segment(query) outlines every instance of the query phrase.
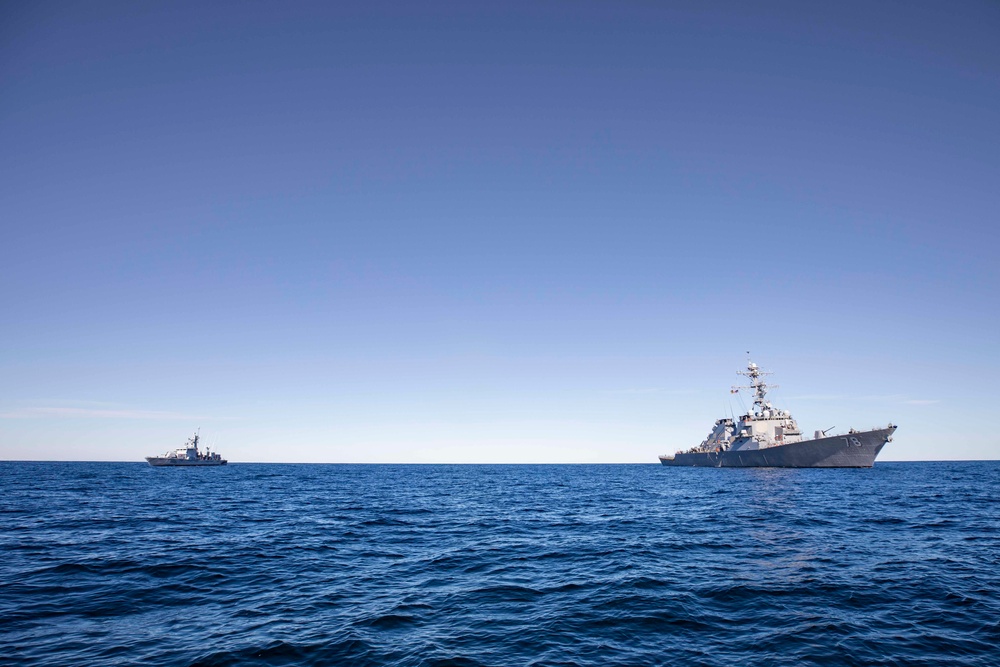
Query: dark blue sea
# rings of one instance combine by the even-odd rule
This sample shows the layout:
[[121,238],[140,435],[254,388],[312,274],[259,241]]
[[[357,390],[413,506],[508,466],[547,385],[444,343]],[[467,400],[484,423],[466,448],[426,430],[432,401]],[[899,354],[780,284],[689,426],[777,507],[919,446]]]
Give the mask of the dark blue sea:
[[0,663],[7,665],[399,665],[404,666],[551,665],[1000,665],[1000,462],[883,463],[865,470],[687,469],[645,465],[305,465],[237,464],[211,469],[154,469],[143,463],[0,463]]

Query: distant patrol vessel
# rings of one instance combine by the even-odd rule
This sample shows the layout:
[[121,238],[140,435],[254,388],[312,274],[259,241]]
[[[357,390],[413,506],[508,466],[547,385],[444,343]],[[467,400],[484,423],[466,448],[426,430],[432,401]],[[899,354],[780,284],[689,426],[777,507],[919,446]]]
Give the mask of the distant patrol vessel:
[[766,385],[762,377],[771,373],[761,371],[755,363],[749,360],[747,370],[737,372],[750,378],[750,386],[733,386],[733,394],[742,389],[752,389],[754,393],[754,409],[738,419],[726,418],[717,420],[710,434],[703,442],[688,450],[658,457],[663,466],[739,467],[872,467],[876,456],[891,439],[897,427],[891,423],[884,427],[875,427],[866,431],[851,429],[845,434],[827,436],[827,431],[816,431],[813,439],[803,439],[797,423],[787,411],[776,409],[765,398],[767,390],[777,385]]
[[227,464],[227,460],[222,458],[218,453],[213,453],[207,450],[204,454],[198,450],[199,434],[196,432],[195,436],[189,439],[184,447],[169,452],[160,457],[145,457],[150,466],[158,467],[179,466],[218,466]]

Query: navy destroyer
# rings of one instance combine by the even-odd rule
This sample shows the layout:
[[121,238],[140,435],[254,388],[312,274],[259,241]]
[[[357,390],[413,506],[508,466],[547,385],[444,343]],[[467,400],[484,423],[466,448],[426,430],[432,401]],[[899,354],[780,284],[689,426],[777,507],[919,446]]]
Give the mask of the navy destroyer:
[[772,374],[761,370],[750,360],[746,370],[737,372],[751,379],[749,386],[733,386],[733,394],[746,388],[754,391],[753,409],[737,419],[729,418],[719,419],[706,439],[692,449],[658,457],[664,466],[732,467],[849,467],[870,468],[884,445],[891,441],[897,427],[891,423],[886,426],[863,431],[851,429],[845,434],[827,435],[827,431],[815,431],[813,439],[803,439],[801,431],[789,412],[775,408],[765,399],[767,391],[778,386],[765,384],[763,376]]
[[145,457],[150,466],[161,467],[218,466],[227,464],[227,460],[222,458],[219,454],[208,451],[201,452],[198,447],[200,437],[198,431],[194,436],[187,441],[184,447],[176,449],[159,457]]

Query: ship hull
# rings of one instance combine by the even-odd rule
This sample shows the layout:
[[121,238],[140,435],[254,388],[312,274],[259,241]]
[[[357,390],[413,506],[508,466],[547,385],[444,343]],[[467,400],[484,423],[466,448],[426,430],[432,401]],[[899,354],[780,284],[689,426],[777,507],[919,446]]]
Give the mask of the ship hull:
[[663,456],[659,457],[663,466],[708,467],[776,467],[799,468],[869,468],[873,466],[875,459],[896,429],[892,427],[809,440],[755,450],[739,450],[735,451],[678,453],[672,457]]
[[196,460],[174,459],[159,457],[145,457],[150,466],[157,467],[210,467],[224,465],[228,464],[226,460],[213,461],[211,460]]

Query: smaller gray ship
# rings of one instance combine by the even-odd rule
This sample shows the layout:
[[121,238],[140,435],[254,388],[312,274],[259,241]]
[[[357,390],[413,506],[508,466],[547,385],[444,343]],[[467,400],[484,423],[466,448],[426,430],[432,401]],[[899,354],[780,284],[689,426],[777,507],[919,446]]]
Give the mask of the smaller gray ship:
[[750,379],[750,386],[733,386],[733,394],[746,388],[754,391],[754,408],[737,419],[725,418],[717,420],[709,436],[698,445],[686,451],[658,457],[664,466],[729,467],[849,467],[870,468],[883,447],[892,440],[892,435],[897,427],[890,422],[887,426],[861,431],[852,428],[843,434],[827,435],[827,431],[815,431],[813,439],[803,439],[801,431],[789,412],[775,408],[765,398],[768,389],[777,386],[766,384],[762,378],[769,373],[760,370],[755,363],[749,360],[747,370],[738,372]]
[[159,457],[146,457],[146,461],[153,467],[198,467],[227,465],[227,460],[222,458],[218,453],[213,453],[207,449],[204,453],[199,450],[200,435],[197,431],[194,436],[188,440],[184,447],[176,449]]

